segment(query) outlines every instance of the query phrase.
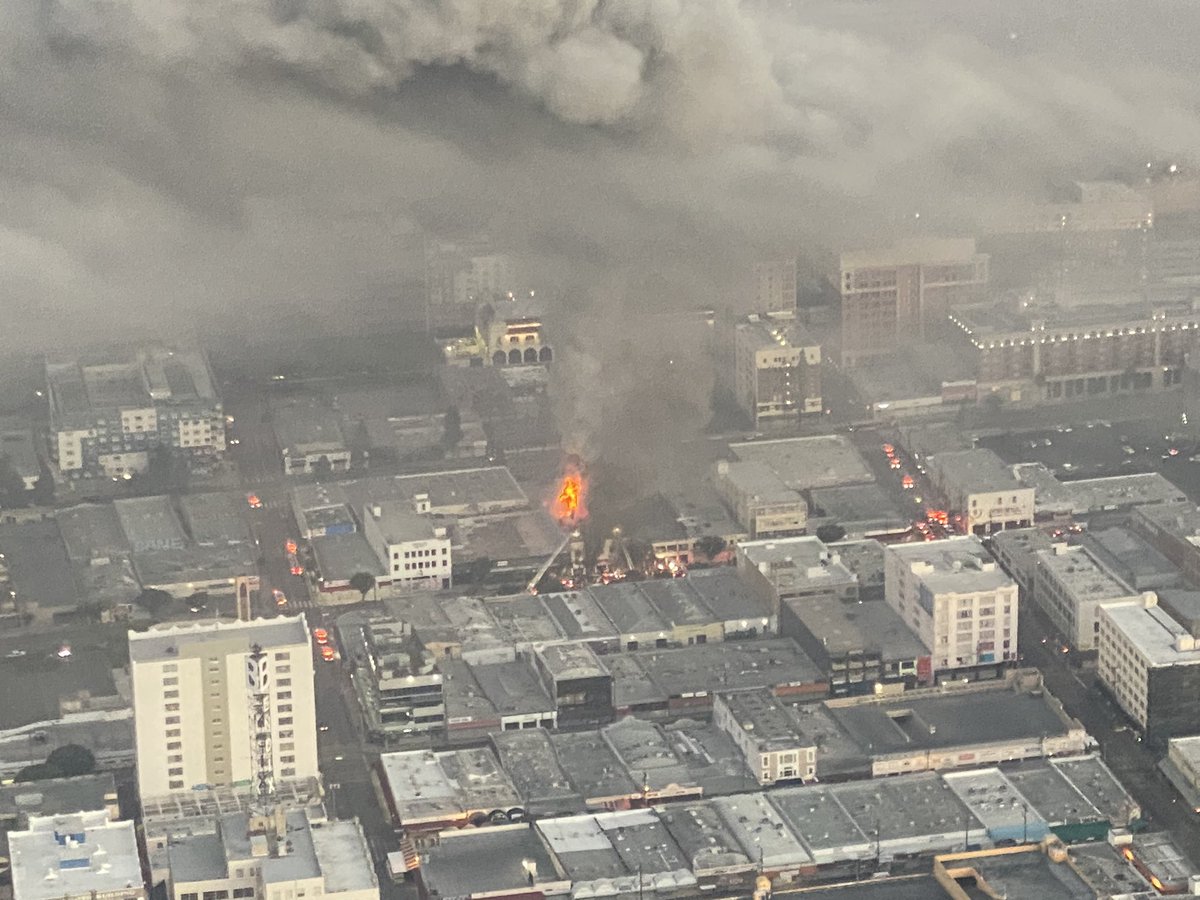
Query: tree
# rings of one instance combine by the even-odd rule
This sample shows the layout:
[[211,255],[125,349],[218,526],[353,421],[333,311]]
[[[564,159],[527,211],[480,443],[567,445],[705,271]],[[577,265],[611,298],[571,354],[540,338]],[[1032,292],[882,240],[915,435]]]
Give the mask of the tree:
[[96,761],[92,752],[85,747],[75,744],[68,744],[55,748],[48,756],[44,765],[53,767],[62,773],[62,777],[71,777],[93,773],[96,769]]
[[727,547],[727,543],[725,539],[719,536],[713,535],[704,535],[695,542],[695,550],[706,558],[711,560],[724,551]]
[[332,464],[327,456],[322,455],[312,464],[312,472],[316,481],[320,482],[328,478],[332,473]]
[[64,776],[54,767],[47,763],[43,762],[25,767],[17,772],[14,777],[14,781],[20,783],[25,783],[51,779]]
[[835,523],[828,523],[818,527],[816,531],[817,538],[824,543],[832,543],[843,540],[846,535],[846,529]]
[[376,587],[376,581],[374,576],[366,572],[360,571],[351,576],[349,583],[352,588],[359,591],[363,600],[365,601],[367,593]]
[[158,617],[169,607],[173,600],[172,595],[165,591],[158,589],[151,588],[145,590],[136,598],[136,602],[154,617]]
[[150,451],[146,470],[134,476],[131,484],[139,494],[148,495],[177,494],[186,492],[190,475],[186,459],[175,454],[167,446],[159,446]]
[[0,453],[0,507],[9,508],[23,507],[29,504],[30,498],[23,479],[15,468],[10,458],[6,455]]
[[457,407],[450,407],[446,413],[444,421],[444,430],[442,440],[442,445],[447,451],[457,445],[462,438],[461,415]]

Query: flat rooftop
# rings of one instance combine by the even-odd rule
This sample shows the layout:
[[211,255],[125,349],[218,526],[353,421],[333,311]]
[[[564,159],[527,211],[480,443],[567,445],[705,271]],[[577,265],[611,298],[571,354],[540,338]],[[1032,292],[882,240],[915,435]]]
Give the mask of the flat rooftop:
[[1181,304],[1148,303],[1140,299],[1127,302],[1100,303],[1066,306],[1042,305],[1028,310],[1012,305],[989,303],[959,307],[953,311],[952,317],[962,330],[979,342],[1006,339],[1067,339],[1062,333],[1106,331],[1149,325],[1154,321],[1154,327],[1161,327],[1163,319],[1153,320],[1156,310],[1165,307],[1165,322],[1189,322],[1195,317],[1189,306]]
[[617,637],[617,631],[603,611],[592,592],[585,590],[540,595],[540,600],[546,613],[568,639],[589,641]]
[[717,798],[711,801],[726,828],[730,831],[744,853],[759,861],[765,868],[812,864],[813,858],[770,801],[767,793],[750,793]]
[[932,541],[888,546],[886,551],[910,568],[920,582],[934,594],[999,590],[1015,584],[984,547],[978,537],[971,535]]
[[560,764],[555,747],[546,731],[540,728],[492,733],[489,738],[505,770],[509,775],[527,808],[532,812],[546,808],[583,811],[584,799],[574,787]]
[[12,587],[20,603],[36,603],[40,609],[73,609],[83,599],[72,576],[71,566],[56,521],[51,520],[19,524],[0,524],[0,553],[4,554]]
[[810,494],[811,503],[810,514],[813,518],[829,518],[851,531],[868,531],[878,528],[902,525],[907,528],[911,521],[911,515],[908,510],[903,510],[893,496],[877,484],[864,484],[812,490]]
[[1176,642],[1180,638],[1191,644],[1191,633],[1171,617],[1164,608],[1156,604],[1148,605],[1146,600],[1111,603],[1100,610],[1101,621],[1108,619],[1112,624],[1144,657],[1151,667],[1200,664],[1200,649],[1177,649]]
[[388,574],[386,569],[363,534],[359,532],[353,532],[346,534],[330,535],[312,539],[311,543],[320,573],[328,581],[347,581],[357,572],[365,572],[379,578]]
[[471,672],[486,698],[500,715],[509,715],[548,712],[555,710],[555,705],[527,662],[520,660],[472,665]]
[[88,563],[98,558],[127,555],[131,550],[115,508],[110,504],[84,504],[55,511],[55,517],[69,558],[75,563]]
[[1084,756],[1050,760],[1051,764],[1097,809],[1112,823],[1124,825],[1136,818],[1140,813],[1136,803],[1100,758],[1095,753]]
[[189,623],[174,623],[155,626],[146,631],[132,631],[128,633],[130,660],[134,663],[165,661],[202,654],[207,646],[218,645],[234,646],[244,644],[248,652],[250,644],[258,644],[267,649],[292,646],[310,643],[306,618],[302,614],[292,617],[284,616],[246,621],[228,620],[213,620]]
[[421,880],[441,897],[466,897],[498,891],[524,891],[530,886],[525,861],[531,861],[536,867],[535,885],[556,880],[554,861],[533,825],[522,824],[445,832],[436,844],[422,850]]
[[487,558],[494,563],[529,561],[536,560],[539,564],[560,545],[562,531],[543,508],[485,518],[462,518],[455,520],[452,530],[455,562]]
[[967,492],[991,492],[1025,488],[1014,473],[1012,467],[1008,465],[993,451],[983,448],[936,453],[928,458],[935,479],[947,483]]
[[874,481],[874,476],[851,442],[843,435],[823,435],[810,437],[730,443],[730,450],[736,460],[762,463],[794,491]]
[[662,790],[673,786],[686,787],[695,785],[687,766],[678,756],[660,728],[653,723],[633,717],[625,717],[600,729],[601,736],[609,745],[631,777],[654,790]]
[[[0,693],[0,731],[19,728],[33,723],[59,720],[61,713],[60,702],[65,698],[75,698],[85,691],[93,698],[116,697],[118,693],[114,680],[113,663],[105,649],[75,645],[71,659],[66,663],[47,651],[42,653],[30,652],[26,657],[0,660],[0,683],[5,687]],[[22,746],[20,758],[29,758],[30,747]]]
[[1037,553],[1040,568],[1073,595],[1083,601],[1095,601],[1129,597],[1135,594],[1133,589],[1112,575],[1098,563],[1086,547],[1058,543],[1048,550],[1042,550]]
[[724,872],[751,871],[757,864],[757,858],[752,859],[744,852],[731,831],[723,822],[716,810],[709,803],[689,803],[664,806],[657,809],[658,818],[667,829],[695,874],[702,875],[709,871],[720,870]]
[[1042,760],[1030,760],[1005,769],[1004,775],[1030,803],[1031,808],[1044,820],[1053,825],[1099,821],[1105,817],[1096,808],[1058,768]]
[[704,607],[719,621],[727,622],[758,617],[766,617],[768,613],[767,607],[758,594],[751,590],[733,567],[719,567],[713,569],[689,571],[686,581]]
[[1037,840],[1048,832],[1049,824],[1039,816],[1036,808],[998,768],[943,773],[943,780],[983,823],[995,838],[1001,839],[1017,830],[1024,839]]
[[787,706],[783,704],[767,689],[719,694],[720,699],[750,740],[754,742],[760,752],[786,751],[814,745],[802,732],[798,720]]
[[740,322],[736,326],[739,337],[743,339],[755,350],[794,347],[807,347],[818,345],[819,341],[811,335],[801,322],[791,320],[754,317]]
[[678,697],[686,693],[816,684],[822,682],[823,676],[814,662],[790,639],[777,638],[745,642],[725,642],[662,650],[635,651],[624,655],[635,660],[643,674],[669,696]]
[[487,608],[496,621],[507,633],[515,645],[523,645],[561,641],[567,637],[547,610],[544,601],[549,595],[532,595],[528,593],[511,595],[486,599]]
[[27,818],[31,816],[53,816],[87,811],[104,810],[116,806],[116,789],[114,777],[110,772],[69,778],[58,778],[29,783],[19,783],[0,787],[0,820]]
[[[1152,472],[1065,481],[1059,481],[1055,493],[1059,501],[1057,505],[1076,515],[1081,515],[1121,509],[1147,504],[1175,503],[1186,500],[1186,495],[1160,473]],[[1026,467],[1021,467],[1020,473],[1026,473]],[[1037,504],[1040,509],[1043,505],[1039,498]]]
[[345,449],[345,441],[338,414],[333,408],[314,400],[274,404],[272,424],[279,446],[286,456],[303,454],[326,449],[332,451]]
[[822,643],[831,656],[868,649],[879,649],[885,660],[896,661],[915,659],[928,655],[928,651],[895,610],[881,599],[849,602],[831,596],[817,596],[784,600],[787,606],[809,632]]
[[821,785],[776,789],[770,793],[770,800],[794,832],[799,835],[813,854],[819,858],[822,854],[835,853],[842,857],[865,856],[873,851],[873,840],[869,840],[855,821],[840,803],[831,788]]
[[384,500],[364,507],[361,512],[364,521],[369,514],[386,543],[391,545],[434,538],[434,524],[430,517],[418,514],[410,501],[398,500]]
[[983,838],[984,827],[978,819],[947,786],[941,777],[932,772],[891,778],[841,784],[831,788],[839,802],[869,840],[884,842],[919,842],[932,836],[947,834],[963,834],[965,828],[975,830],[978,838]]
[[797,590],[805,590],[822,586],[842,586],[855,583],[855,576],[841,561],[837,550],[828,546],[812,535],[771,540],[745,541],[738,546],[739,565],[748,565],[756,569],[774,585],[781,595]]
[[231,493],[184,494],[179,501],[185,527],[194,543],[201,546],[244,545],[251,543],[251,536],[243,511],[246,507],[245,500],[239,495]]
[[1069,867],[1053,862],[1035,847],[1024,852],[999,855],[973,855],[957,860],[954,864],[972,868],[987,884],[993,893],[986,895],[977,887],[968,894],[973,898],[994,896],[1043,900],[1094,900],[1097,892]]
[[59,900],[67,896],[91,896],[96,892],[118,892],[124,889],[133,889],[140,895],[143,889],[142,871],[133,821],[109,821],[104,810],[58,816],[32,817],[28,830],[8,833],[13,893],[22,900]]
[[971,262],[976,256],[975,238],[955,238],[923,237],[901,240],[889,246],[843,252],[838,258],[842,271],[864,268],[887,268],[914,265],[928,265]]
[[557,681],[585,678],[602,677],[608,674],[607,669],[593,651],[585,645],[575,644],[556,644],[540,647],[535,651],[545,667]]
[[588,589],[620,635],[658,634],[667,632],[668,624],[657,612],[654,606],[637,582],[622,582]]
[[559,762],[575,791],[587,801],[604,798],[633,796],[639,794],[640,790],[627,773],[620,760],[598,731],[554,732],[550,734],[550,739]]
[[1083,536],[1082,541],[1103,564],[1118,572],[1123,579],[1137,590],[1145,588],[1159,589],[1182,582],[1183,576],[1178,568],[1136,532],[1124,527],[1111,527],[1102,529],[1090,530]]
[[372,863],[371,850],[357,820],[342,821],[332,820],[325,822],[311,822],[308,832],[320,871],[324,879],[324,888],[327,895],[345,891],[366,890],[377,887],[378,882]]
[[830,713],[852,738],[872,756],[881,756],[889,753],[974,745],[1067,733],[1068,728],[1061,716],[1049,707],[1046,697],[1027,692],[1017,693],[1010,690],[984,691],[909,699],[902,697],[884,702],[863,702],[846,705],[826,703]]

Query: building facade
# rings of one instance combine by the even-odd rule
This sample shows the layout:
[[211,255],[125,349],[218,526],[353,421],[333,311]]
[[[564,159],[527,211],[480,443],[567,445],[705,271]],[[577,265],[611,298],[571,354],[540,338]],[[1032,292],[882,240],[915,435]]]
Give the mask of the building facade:
[[442,675],[432,655],[423,649],[407,623],[375,616],[363,627],[370,678],[358,680],[357,688],[371,692],[364,705],[369,729],[379,735],[443,734],[446,726],[446,709]]
[[207,360],[201,350],[150,348],[118,360],[47,362],[45,369],[50,417],[50,457],[60,472],[69,477],[96,476],[119,477],[143,471],[149,466],[151,453],[161,447],[184,456],[193,467],[203,468],[225,451],[225,417]]
[[429,516],[430,502],[427,494],[417,494],[412,503],[402,500],[390,500],[367,504],[362,511],[362,531],[377,556],[389,574],[388,580],[393,584],[408,589],[440,590],[450,588],[452,583],[452,547],[446,527],[435,524]]
[[844,253],[838,258],[833,276],[841,297],[842,340],[841,359],[844,366],[854,366],[872,358],[894,354],[899,343],[936,338],[950,310],[981,298],[988,281],[988,256],[977,253],[973,238],[905,241],[887,249]]
[[733,739],[760,784],[771,785],[781,781],[812,781],[816,776],[816,747],[813,741],[805,736],[791,710],[778,700],[771,691],[765,689],[748,692],[718,693],[713,697],[713,722]]
[[1085,547],[1056,543],[1050,549],[1037,552],[1038,561],[1031,597],[1048,615],[1053,623],[1078,651],[1087,652],[1096,650],[1100,624],[1097,610],[1104,603],[1140,599],[1134,590],[1107,572]]
[[735,327],[735,393],[739,404],[751,419],[756,429],[775,423],[795,423],[802,414],[822,413],[820,368],[821,364],[821,345],[795,322],[786,319],[763,318],[755,314]]
[[885,598],[930,651],[932,674],[954,671],[969,678],[971,670],[998,670],[1018,658],[1018,588],[973,535],[885,548]]
[[1194,733],[1200,718],[1200,643],[1190,631],[1177,622],[1159,605],[1154,594],[1148,594],[1139,600],[1101,606],[1097,675],[1119,705],[1153,743],[1160,745],[1172,737]]
[[[270,777],[274,782],[318,777],[313,657],[306,620],[301,616],[245,621],[216,621],[158,626],[144,632],[129,632],[130,668],[133,695],[139,793],[143,799],[185,794],[200,786],[227,786],[257,780],[262,769],[258,758],[265,755]],[[255,710],[258,702],[265,706],[265,716]]]
[[1035,516],[1035,490],[1021,482],[1010,468],[992,450],[972,449],[937,454],[928,458],[929,479],[946,504],[947,511],[959,515],[968,532],[978,535],[989,534],[999,530],[1032,526]]

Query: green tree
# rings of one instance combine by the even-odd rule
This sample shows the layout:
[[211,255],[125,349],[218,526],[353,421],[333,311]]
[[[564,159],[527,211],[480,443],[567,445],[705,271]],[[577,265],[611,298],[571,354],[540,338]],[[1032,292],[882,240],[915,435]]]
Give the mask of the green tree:
[[171,604],[174,598],[168,592],[158,589],[151,588],[145,590],[136,598],[136,602],[154,617],[159,617]]
[[75,744],[68,744],[56,748],[48,755],[45,764],[58,770],[65,778],[94,773],[96,769],[96,761],[92,752],[83,746]]
[[373,590],[376,586],[376,581],[374,576],[366,572],[360,571],[351,576],[349,583],[352,588],[359,591],[362,598],[365,601],[367,593]]
[[724,538],[714,535],[706,535],[695,541],[695,549],[706,558],[710,560],[717,556],[725,550],[727,546],[727,542]]
[[62,773],[55,767],[44,762],[25,767],[17,772],[14,777],[14,782],[25,783],[63,777]]
[[22,478],[16,470],[10,458],[6,455],[0,453],[0,507],[8,508],[23,507],[29,505],[30,497]]
[[462,438],[461,415],[457,407],[450,407],[446,413],[444,421],[444,431],[442,439],[442,445],[447,451],[457,445]]
[[828,523],[818,527],[816,531],[817,538],[824,543],[832,543],[843,540],[846,535],[846,529],[835,523]]

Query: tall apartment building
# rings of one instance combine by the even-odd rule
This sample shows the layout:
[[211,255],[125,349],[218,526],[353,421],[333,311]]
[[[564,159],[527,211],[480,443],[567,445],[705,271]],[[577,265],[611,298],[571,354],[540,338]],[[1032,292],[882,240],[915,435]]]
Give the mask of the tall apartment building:
[[366,505],[362,511],[362,532],[389,574],[388,581],[406,588],[438,590],[451,588],[452,550],[446,527],[437,524],[429,517],[430,503],[428,494],[417,494],[412,503],[402,500],[380,501]]
[[788,259],[767,260],[755,263],[753,272],[754,294],[753,310],[760,313],[791,312],[797,308],[797,259],[793,257]]
[[930,651],[933,675],[952,670],[969,677],[971,670],[996,670],[1018,657],[1018,588],[974,535],[929,542],[888,546],[885,555],[885,600],[894,608]]
[[735,394],[740,406],[750,417],[756,429],[775,422],[794,424],[802,414],[822,412],[821,379],[821,346],[797,322],[784,318],[764,318],[755,314],[735,326]]
[[[303,615],[246,621],[214,621],[156,626],[148,631],[128,633],[139,790],[143,799],[186,793],[198,785],[229,786],[255,781],[260,770],[257,760],[265,749],[273,782],[318,778],[313,658],[306,619]],[[263,698],[265,721],[254,723],[256,696]]]
[[981,298],[988,281],[988,255],[977,253],[974,239],[921,239],[901,242],[889,248],[844,253],[839,256],[834,276],[841,298],[842,324],[842,365],[853,366],[871,358],[892,354],[900,343],[929,340],[937,336],[950,310]]
[[1172,737],[1195,733],[1200,717],[1200,643],[1194,633],[1171,617],[1151,592],[1138,600],[1104,605],[1099,612],[1099,622],[1097,673],[1101,680],[1120,706],[1154,743],[1160,744]]
[[85,475],[114,477],[144,471],[149,463],[149,453],[160,446],[186,455],[192,465],[201,465],[225,451],[225,426],[223,409],[205,355],[197,349],[175,351],[163,348],[144,349],[124,358],[89,361],[48,361],[45,368],[50,418],[50,454],[62,474],[75,478]]

